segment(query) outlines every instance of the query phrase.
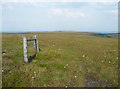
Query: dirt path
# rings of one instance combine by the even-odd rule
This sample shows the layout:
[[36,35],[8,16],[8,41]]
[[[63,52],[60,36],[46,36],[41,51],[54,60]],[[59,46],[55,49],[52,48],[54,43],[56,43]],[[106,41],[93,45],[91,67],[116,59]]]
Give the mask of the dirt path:
[[91,73],[88,73],[87,67],[87,63],[83,62],[85,63],[82,63],[82,67],[85,71],[86,72],[85,75],[84,87],[95,87],[99,86],[104,87],[112,87],[112,84],[111,83],[104,80],[100,80],[96,78],[95,79],[95,74]]
[[85,85],[83,86],[88,87],[95,87],[99,86],[106,87],[112,87],[112,84],[103,80],[98,80],[98,79],[93,76],[95,75],[87,74],[85,77]]

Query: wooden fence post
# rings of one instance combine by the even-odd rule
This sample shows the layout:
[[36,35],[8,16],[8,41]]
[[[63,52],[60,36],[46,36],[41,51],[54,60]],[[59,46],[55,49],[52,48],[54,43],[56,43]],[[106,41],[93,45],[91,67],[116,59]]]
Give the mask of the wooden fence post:
[[38,51],[39,51],[38,43],[38,39],[36,38],[36,34],[34,37],[35,41],[34,42],[34,46],[37,52]]
[[29,62],[28,57],[27,42],[30,41],[34,41],[34,46],[36,51],[39,51],[38,42],[37,37],[36,39],[36,35],[32,37],[34,38],[32,39],[28,39],[25,37],[23,37],[23,44],[24,56],[24,60],[25,62]]
[[27,62],[28,62],[27,51],[27,38],[25,37],[23,37],[23,44],[24,56],[24,61]]
[[38,52],[39,50],[38,43],[38,39],[36,37],[36,48]]
[[[34,40],[34,47],[36,51],[36,42]],[[34,39],[37,37],[33,36],[33,40]]]

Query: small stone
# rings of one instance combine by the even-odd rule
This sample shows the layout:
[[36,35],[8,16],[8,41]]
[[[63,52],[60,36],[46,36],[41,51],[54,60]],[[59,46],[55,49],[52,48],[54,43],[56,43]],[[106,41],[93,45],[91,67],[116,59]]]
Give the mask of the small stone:
[[64,65],[64,70],[66,68]]
[[3,50],[2,55],[5,55],[7,53],[4,51]]
[[65,86],[66,88],[68,87],[66,86]]
[[109,63],[111,63],[110,60]]
[[77,77],[76,75],[75,78]]
[[5,53],[2,54],[5,55]]

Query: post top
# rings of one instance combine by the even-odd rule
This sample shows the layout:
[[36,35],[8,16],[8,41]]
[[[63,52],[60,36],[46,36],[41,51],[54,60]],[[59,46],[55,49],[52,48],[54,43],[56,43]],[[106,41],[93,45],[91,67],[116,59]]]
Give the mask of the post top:
[[36,35],[32,36],[35,38],[36,38]]

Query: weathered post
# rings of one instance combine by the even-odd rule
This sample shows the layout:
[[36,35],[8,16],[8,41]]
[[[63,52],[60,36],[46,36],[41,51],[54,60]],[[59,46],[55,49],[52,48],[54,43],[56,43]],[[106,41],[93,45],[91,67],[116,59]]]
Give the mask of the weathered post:
[[25,37],[23,37],[23,44],[24,56],[24,61],[27,62],[28,62],[27,51],[27,38]]
[[39,51],[38,42],[37,37],[36,39],[36,35],[32,37],[34,38],[32,39],[28,39],[25,37],[23,37],[23,44],[24,56],[24,60],[25,62],[29,62],[27,52],[28,54],[27,47],[27,42],[30,41],[34,41],[34,46],[36,51]]
[[[36,49],[36,45],[35,44],[36,44],[34,40],[34,48]],[[35,36],[33,36],[33,39],[35,39]]]
[[34,42],[34,46],[37,52],[38,51],[39,51],[38,43],[38,39],[36,38],[36,34],[34,37],[35,41]]
[[39,50],[38,43],[38,39],[36,37],[36,43],[37,47],[36,48],[38,52]]

